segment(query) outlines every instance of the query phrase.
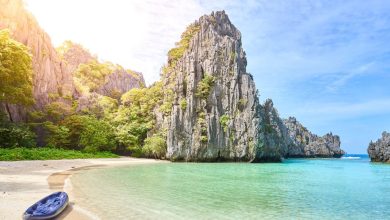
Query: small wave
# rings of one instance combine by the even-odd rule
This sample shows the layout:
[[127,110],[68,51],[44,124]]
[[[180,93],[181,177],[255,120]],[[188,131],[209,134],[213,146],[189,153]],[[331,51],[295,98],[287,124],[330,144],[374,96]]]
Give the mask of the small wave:
[[341,159],[349,159],[354,160],[362,158],[360,157],[346,156],[348,157],[341,157]]

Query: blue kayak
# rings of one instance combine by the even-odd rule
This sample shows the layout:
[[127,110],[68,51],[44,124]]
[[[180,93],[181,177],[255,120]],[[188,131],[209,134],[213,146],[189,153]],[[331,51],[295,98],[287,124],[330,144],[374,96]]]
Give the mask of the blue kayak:
[[68,204],[69,200],[68,196],[66,192],[56,192],[42,199],[27,209],[23,215],[23,219],[26,220],[35,220],[50,219],[55,217],[61,213],[66,207]]

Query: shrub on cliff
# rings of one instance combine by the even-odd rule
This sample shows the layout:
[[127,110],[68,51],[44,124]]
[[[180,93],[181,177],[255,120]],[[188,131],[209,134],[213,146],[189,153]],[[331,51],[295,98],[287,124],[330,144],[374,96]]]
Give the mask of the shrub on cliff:
[[197,90],[195,94],[198,97],[203,99],[207,99],[209,95],[213,85],[214,85],[215,77],[211,75],[206,74],[204,78],[200,81],[197,87]]
[[168,61],[170,65],[168,66],[175,66],[177,61],[183,56],[184,52],[188,49],[190,41],[195,34],[200,30],[200,25],[198,24],[191,24],[191,25],[187,27],[186,31],[182,33],[180,41],[176,43],[176,47],[168,51]]

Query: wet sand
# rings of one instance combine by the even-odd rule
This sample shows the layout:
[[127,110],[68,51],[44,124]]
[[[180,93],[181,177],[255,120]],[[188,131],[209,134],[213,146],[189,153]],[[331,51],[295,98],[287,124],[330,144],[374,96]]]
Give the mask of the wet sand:
[[6,162],[0,161],[0,220],[17,219],[21,219],[23,212],[31,205],[48,194],[58,191],[64,191],[68,193],[70,198],[70,204],[66,209],[59,217],[59,219],[70,219],[75,220],[99,218],[76,204],[72,192],[72,185],[69,178],[73,173],[88,169],[93,169],[101,167],[153,163],[160,163],[165,161],[149,159],[142,159],[123,157],[124,158],[106,159],[78,159],[72,160],[20,161]]

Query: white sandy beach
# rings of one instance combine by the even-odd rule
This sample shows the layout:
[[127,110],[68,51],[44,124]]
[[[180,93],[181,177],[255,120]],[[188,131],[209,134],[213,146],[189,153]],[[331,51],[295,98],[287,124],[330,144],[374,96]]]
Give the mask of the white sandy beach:
[[140,159],[123,157],[125,158],[107,159],[82,159],[68,160],[24,161],[4,162],[0,161],[0,220],[8,220],[21,219],[24,211],[31,205],[40,199],[49,194],[56,191],[66,191],[70,197],[70,204],[65,211],[61,214],[60,219],[70,219],[74,220],[81,219],[95,219],[93,213],[89,213],[77,205],[72,195],[72,189],[71,184],[63,184],[69,180],[68,177],[79,169],[84,169],[89,167],[102,166],[116,166],[136,164],[155,163],[159,163],[163,161],[148,159]]

